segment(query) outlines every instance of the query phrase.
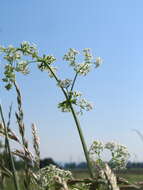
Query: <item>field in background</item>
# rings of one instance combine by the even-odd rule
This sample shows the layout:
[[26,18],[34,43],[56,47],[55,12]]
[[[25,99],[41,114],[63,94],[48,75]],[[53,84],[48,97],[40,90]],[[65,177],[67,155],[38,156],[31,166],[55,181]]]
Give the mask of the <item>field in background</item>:
[[[143,181],[143,169],[131,169],[129,170],[128,170],[117,172],[117,176],[119,176],[126,179],[127,180],[132,183],[139,182]],[[89,174],[88,174],[87,170],[83,169],[82,170],[78,170],[74,169],[76,170],[72,170],[73,176],[77,179],[85,178],[89,178]],[[6,190],[15,190],[14,185],[13,187],[13,183],[12,181],[7,179],[7,183],[6,183],[7,185]],[[32,189],[34,190],[38,190],[37,188],[33,186]],[[19,189],[23,190],[24,188],[21,184],[21,188]],[[18,180],[22,179],[22,177],[20,174],[20,179]]]
[[[117,175],[118,176],[119,176],[126,179],[127,180],[132,183],[136,182],[140,182],[142,181],[143,183],[143,169],[127,169],[129,170],[121,171],[120,171],[116,173]],[[85,169],[81,170],[72,170],[73,176],[76,178],[88,178],[89,176],[87,170],[83,170]]]

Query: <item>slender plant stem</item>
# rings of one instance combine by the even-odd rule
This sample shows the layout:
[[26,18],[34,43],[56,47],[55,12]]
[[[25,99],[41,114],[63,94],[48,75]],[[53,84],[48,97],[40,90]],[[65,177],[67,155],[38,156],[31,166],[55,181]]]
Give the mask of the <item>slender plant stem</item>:
[[[69,104],[74,120],[79,134],[82,145],[84,152],[87,163],[88,168],[90,175],[91,178],[93,178],[93,174],[90,160],[86,144],[84,138],[81,127],[80,128],[80,123],[77,117],[76,112],[75,112],[73,107],[70,101],[69,100],[69,98],[65,90],[63,89],[65,88],[60,87],[65,96],[66,100],[70,102],[69,103]],[[53,76],[58,83],[60,81],[56,75],[52,70],[50,67],[50,66],[48,67]],[[75,75],[75,79],[73,85],[74,86],[75,81],[77,77],[77,75]]]
[[10,157],[11,167],[12,165],[13,176],[15,188],[16,190],[20,190],[18,182],[18,180],[15,167],[13,158],[11,152],[10,146],[9,142],[8,135],[7,127],[5,122],[3,113],[1,103],[0,106],[0,113],[3,125],[4,125],[6,140],[7,145],[8,149],[8,152]]
[[72,85],[70,91],[72,91],[74,87],[74,85],[78,75],[78,71],[75,75],[75,77],[74,77]]
[[73,83],[72,83],[70,91],[73,91],[74,86],[79,73],[80,73],[80,72],[85,66],[84,64],[76,73],[73,79]]
[[[11,116],[12,108],[12,103],[10,106],[8,117],[8,121],[6,127],[7,125],[7,130],[9,130],[9,128],[11,120]],[[5,135],[5,150],[7,154],[8,152],[8,150],[6,137]]]
[[76,125],[80,138],[84,152],[87,163],[87,164],[91,178],[93,178],[93,174],[90,160],[87,148],[87,145],[86,145],[82,130],[80,126],[80,123],[75,112],[73,107],[71,103],[69,103],[70,105],[71,110],[74,120],[76,124]]

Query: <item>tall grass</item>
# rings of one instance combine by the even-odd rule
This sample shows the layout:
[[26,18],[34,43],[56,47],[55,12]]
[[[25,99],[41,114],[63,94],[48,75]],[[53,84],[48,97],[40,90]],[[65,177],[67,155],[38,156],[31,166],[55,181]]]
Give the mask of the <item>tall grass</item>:
[[11,151],[9,140],[8,132],[9,122],[7,127],[6,124],[3,113],[2,109],[2,105],[0,103],[0,114],[2,121],[2,123],[4,127],[5,137],[5,145],[8,150],[8,152],[9,156],[12,169],[13,179],[15,187],[16,190],[20,190],[19,186],[18,179],[15,168],[14,162]]

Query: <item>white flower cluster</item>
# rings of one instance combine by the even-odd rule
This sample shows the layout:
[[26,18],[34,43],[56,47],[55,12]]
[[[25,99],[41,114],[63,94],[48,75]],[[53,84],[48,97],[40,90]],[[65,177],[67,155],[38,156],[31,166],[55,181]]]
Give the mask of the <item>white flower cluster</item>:
[[92,62],[90,61],[94,58],[93,57],[91,53],[91,49],[89,48],[85,48],[84,50],[83,48],[83,52],[85,59],[84,57],[85,62]]
[[42,189],[43,187],[46,188],[51,189],[51,187],[54,187],[55,183],[55,179],[56,177],[60,177],[60,178],[63,182],[69,179],[72,179],[72,173],[69,171],[64,170],[60,169],[53,165],[50,165],[46,167],[39,170],[36,175],[36,180],[41,187]]
[[[10,45],[7,47],[0,46],[0,51],[3,55],[4,53],[3,59],[4,59],[9,63],[5,65],[5,68],[4,77],[2,80],[6,83],[5,88],[8,90],[12,88],[13,84],[13,83],[16,79],[16,72],[20,72],[23,74],[28,74],[29,72],[28,64],[33,61],[33,59],[38,57],[38,54],[36,46],[33,44],[28,43],[30,42],[22,42],[20,45],[20,47],[16,48],[11,45]],[[24,60],[26,59],[26,56],[30,56],[31,57],[31,61]]]
[[92,69],[92,65],[95,65],[95,68],[99,67],[101,65],[102,61],[103,60],[99,57],[97,57],[95,61],[93,61],[93,57],[90,49],[89,48],[85,48],[84,50],[83,48],[84,61],[80,63],[79,64],[76,60],[76,55],[80,53],[74,49],[69,49],[69,52],[68,53],[64,55],[63,59],[69,62],[70,66],[73,66],[75,72],[79,74],[84,76],[88,74],[91,70]]
[[115,148],[117,144],[118,143],[112,142],[108,142],[105,144],[105,148],[111,150],[109,151],[113,151]]
[[42,71],[47,71],[49,75],[50,79],[51,78],[55,77],[53,76],[56,75],[57,68],[53,66],[51,66],[56,60],[54,56],[50,55],[43,55],[42,57],[38,57],[37,62],[41,62],[40,63],[38,66],[38,68]]
[[120,169],[125,168],[130,155],[127,149],[128,148],[124,146],[114,142],[109,142],[105,143],[105,144],[99,141],[94,141],[90,148],[89,153],[91,157],[91,159],[97,161],[95,160],[101,161],[101,153],[106,149],[110,151],[111,152],[111,156],[112,156],[110,160],[109,161],[109,166],[110,164],[111,168],[116,169]]
[[36,58],[38,55],[37,47],[34,43],[30,43],[26,41],[25,41],[21,43],[21,48],[20,49],[23,53],[25,55],[32,55],[32,58]]
[[77,64],[74,69],[77,73],[84,76],[88,74],[91,70],[91,65],[87,63],[79,63],[81,64]]
[[103,62],[102,58],[101,57],[97,57],[95,62],[96,68],[100,66]]
[[113,142],[109,142],[111,143],[107,143],[105,146],[106,149],[110,150],[112,155],[112,159],[109,161],[109,165],[113,168],[117,169],[121,169],[126,167],[127,161],[130,156],[129,151],[128,153],[127,147]]
[[64,55],[63,60],[69,61],[71,66],[75,66],[76,65],[75,58],[76,60],[76,55],[80,53],[76,50],[72,48],[70,48],[68,53]]
[[4,59],[8,61],[9,62],[11,62],[21,59],[22,54],[21,53],[21,52],[16,49],[18,48],[15,48],[11,45],[10,44],[7,48],[3,48],[1,49],[6,55],[5,54]]
[[20,46],[20,48],[16,48],[11,45],[10,45],[6,48],[5,48],[2,46],[0,46],[0,52],[5,53],[4,59],[5,59],[9,62],[13,62],[21,59],[22,57],[22,55],[31,55],[33,59],[34,58],[37,57],[38,54],[36,45],[35,44],[31,44],[28,42],[22,42]]
[[103,150],[104,148],[104,144],[100,141],[94,141],[91,146],[89,152],[91,155],[97,154],[99,156]]
[[61,80],[58,82],[58,86],[63,87],[61,88],[66,88],[66,89],[71,85],[72,81],[73,80],[68,79],[64,79],[66,80]]
[[71,92],[71,91],[67,93],[67,95],[69,99],[70,100],[67,100],[63,101],[58,104],[58,108],[60,108],[62,112],[71,112],[70,104],[75,105],[77,105],[77,102],[79,98],[80,98],[82,94],[79,92],[75,92],[77,91]]
[[[62,102],[61,101],[58,105],[58,108],[60,108],[62,112],[69,112],[71,111],[70,104],[77,106],[80,109],[77,112],[77,114],[83,114],[83,110],[88,111],[90,111],[92,108],[93,110],[93,108],[92,104],[87,101],[86,99],[81,97],[83,95],[79,92],[73,91],[74,92],[70,92],[68,93],[69,99],[70,100],[66,100]],[[64,86],[66,85],[64,84],[63,84]]]
[[80,110],[78,113],[80,114],[84,113],[81,111],[84,110],[89,111],[93,109],[93,105],[84,98],[82,100],[81,98],[78,102],[77,100],[77,105],[79,106]]
[[22,72],[20,73],[27,75],[25,74],[29,74],[28,63],[27,61],[23,60],[16,63],[16,68],[14,69],[18,72]]

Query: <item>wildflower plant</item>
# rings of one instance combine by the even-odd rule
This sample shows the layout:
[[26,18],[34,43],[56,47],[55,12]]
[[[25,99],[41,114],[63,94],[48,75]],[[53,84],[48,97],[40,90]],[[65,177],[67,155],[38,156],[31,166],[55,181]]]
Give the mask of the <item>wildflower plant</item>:
[[[116,179],[110,168],[107,164],[103,162],[101,155],[105,148],[111,152],[112,158],[109,162],[110,166],[114,169],[117,168],[121,168],[125,166],[126,160],[129,155],[126,148],[123,146],[112,143],[108,143],[104,144],[98,141],[94,141],[89,151],[88,151],[82,131],[78,117],[78,114],[83,114],[83,111],[90,111],[93,107],[91,103],[86,100],[83,96],[81,92],[75,90],[76,81],[79,76],[86,76],[93,68],[97,68],[102,64],[102,59],[99,57],[94,58],[92,54],[90,49],[87,48],[83,50],[81,54],[83,58],[79,63],[78,58],[80,53],[76,50],[71,48],[63,57],[63,61],[66,61],[73,70],[74,74],[73,79],[65,77],[65,79],[61,79],[57,73],[58,71],[55,65],[56,59],[53,55],[39,55],[36,45],[28,42],[22,42],[19,47],[15,47],[11,46],[6,47],[0,46],[0,53],[6,62],[4,69],[4,74],[2,80],[5,84],[5,88],[8,90],[15,88],[17,94],[17,98],[18,110],[15,114],[19,129],[21,140],[15,134],[9,127],[5,128],[4,124],[0,124],[0,133],[6,136],[7,141],[9,145],[9,139],[15,140],[17,142],[22,146],[23,150],[17,150],[13,152],[9,150],[9,151],[23,159],[25,162],[25,172],[24,185],[26,190],[31,190],[30,186],[31,182],[36,183],[41,190],[47,189],[54,190],[67,190],[69,189],[68,185],[73,178],[70,172],[62,170],[56,167],[51,165],[45,168],[41,169],[39,167],[40,157],[39,138],[38,138],[36,126],[32,123],[33,147],[35,152],[34,156],[29,150],[29,145],[25,135],[24,113],[22,107],[22,98],[20,90],[18,86],[16,77],[17,73],[20,73],[26,75],[30,73],[30,66],[35,63],[40,71],[44,71],[48,72],[50,78],[54,79],[58,88],[60,88],[64,96],[63,101],[59,102],[57,106],[62,112],[69,112],[72,114],[81,142],[87,163],[88,168],[89,172],[91,178],[86,185],[84,180],[80,185],[72,184],[69,188],[73,190],[86,189],[95,189],[95,183],[94,179],[93,162],[95,162],[99,170],[103,175],[105,179],[111,190],[118,190]],[[34,163],[36,170],[32,171],[28,163]],[[14,176],[15,182],[15,186],[17,190],[19,190],[17,182],[17,175]],[[13,168],[14,172],[15,170],[14,166]]]
[[36,173],[35,172],[34,179],[36,182],[41,188],[41,189],[46,188],[51,190],[54,189],[58,179],[60,180],[61,184],[62,184],[66,183],[68,179],[72,179],[73,177],[72,178],[72,173],[69,171],[67,171],[60,169],[53,165],[50,165],[41,169]]
[[[75,122],[81,141],[89,170],[91,177],[93,176],[87,149],[85,141],[82,132],[79,121],[77,117],[77,112],[82,114],[84,110],[88,111],[92,109],[92,105],[84,98],[83,99],[80,92],[74,90],[75,84],[78,76],[86,76],[90,72],[93,67],[95,68],[99,67],[103,60],[98,56],[95,60],[91,54],[91,50],[86,48],[82,51],[83,59],[82,63],[77,61],[77,57],[80,53],[74,49],[69,49],[69,51],[64,55],[63,60],[69,63],[69,64],[73,69],[75,73],[73,79],[69,79],[61,80],[57,74],[57,70],[53,63],[57,60],[51,55],[45,55],[39,56],[38,51],[35,45],[28,42],[22,42],[18,48],[12,47],[14,46],[9,46],[6,48],[2,46],[0,48],[0,53],[4,54],[3,59],[7,61],[7,63],[5,66],[4,76],[2,80],[5,84],[5,89],[10,90],[16,83],[16,73],[19,72],[23,74],[29,74],[30,71],[29,66],[32,63],[37,63],[38,67],[41,71],[47,71],[50,77],[55,79],[56,83],[63,93],[65,98],[63,101],[58,104],[58,108],[59,108],[64,112],[71,112]],[[75,111],[75,107],[78,107],[79,109]],[[23,145],[25,142],[23,140]]]
[[102,153],[106,150],[110,151],[111,155],[111,158],[108,163],[111,168],[115,170],[121,169],[125,169],[126,167],[127,162],[130,156],[129,151],[128,153],[127,147],[122,145],[115,142],[109,142],[105,143],[105,144],[100,141],[94,141],[89,150],[89,152],[91,159],[99,165],[101,166],[101,165],[103,166],[104,164],[102,156]]
[[[130,155],[127,149],[128,148],[124,146],[114,142],[110,142],[104,143],[100,141],[94,141],[91,146],[89,150],[89,153],[93,168],[94,168],[93,173],[95,174],[93,174],[97,179],[97,181],[101,181],[101,179],[105,186],[106,184],[107,189],[114,190],[119,190],[119,188],[117,184],[117,180],[116,176],[113,171],[115,170],[124,169],[126,168],[126,165]],[[103,160],[102,155],[105,150],[106,150],[110,151],[111,155],[111,158],[108,163],[104,161]],[[100,184],[99,182],[99,186],[102,186],[101,182]]]

